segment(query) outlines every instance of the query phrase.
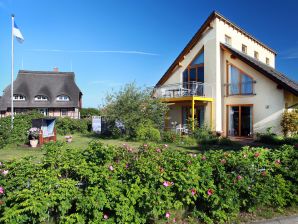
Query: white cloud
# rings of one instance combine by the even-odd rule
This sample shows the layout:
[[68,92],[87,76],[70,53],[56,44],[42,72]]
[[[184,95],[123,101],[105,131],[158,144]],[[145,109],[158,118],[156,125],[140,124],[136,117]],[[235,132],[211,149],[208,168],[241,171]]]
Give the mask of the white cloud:
[[46,52],[63,53],[106,53],[123,54],[128,54],[143,55],[154,56],[158,56],[158,54],[150,52],[139,51],[127,50],[72,50],[54,49],[29,49],[26,51],[39,52]]

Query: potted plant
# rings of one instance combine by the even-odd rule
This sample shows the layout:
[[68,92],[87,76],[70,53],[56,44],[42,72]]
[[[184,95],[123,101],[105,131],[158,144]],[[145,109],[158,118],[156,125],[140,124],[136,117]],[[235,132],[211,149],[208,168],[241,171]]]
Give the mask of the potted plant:
[[36,148],[38,143],[39,133],[40,133],[40,129],[38,128],[32,127],[34,128],[30,128],[28,132],[29,138],[30,139],[30,143],[31,147]]
[[72,141],[72,136],[70,134],[69,136],[65,136],[66,142],[71,143]]

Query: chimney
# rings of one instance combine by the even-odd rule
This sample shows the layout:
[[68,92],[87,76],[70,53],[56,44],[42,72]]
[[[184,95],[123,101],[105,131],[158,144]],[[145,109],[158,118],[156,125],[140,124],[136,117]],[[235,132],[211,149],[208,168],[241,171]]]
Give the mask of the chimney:
[[59,68],[58,67],[54,67],[53,70],[55,72],[59,72]]

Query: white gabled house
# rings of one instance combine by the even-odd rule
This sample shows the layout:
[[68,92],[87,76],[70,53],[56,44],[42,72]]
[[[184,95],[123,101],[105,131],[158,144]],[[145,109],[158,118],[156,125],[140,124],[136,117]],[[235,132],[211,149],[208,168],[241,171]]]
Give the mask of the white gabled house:
[[155,86],[154,96],[160,98],[169,105],[170,109],[165,122],[166,128],[174,128],[180,130],[186,130],[187,123],[191,121],[193,129],[197,123],[201,125],[205,123],[210,126],[212,130],[219,132],[226,136],[251,137],[258,132],[264,132],[268,127],[272,127],[274,132],[281,132],[280,123],[283,111],[298,103],[298,84],[288,78],[283,74],[275,70],[275,60],[276,52],[218,13],[214,11],[208,18]]

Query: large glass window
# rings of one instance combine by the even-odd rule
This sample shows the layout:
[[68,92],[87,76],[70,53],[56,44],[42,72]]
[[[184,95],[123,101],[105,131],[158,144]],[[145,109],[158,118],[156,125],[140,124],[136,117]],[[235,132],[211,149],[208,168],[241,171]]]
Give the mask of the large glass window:
[[229,65],[229,74],[228,93],[230,95],[248,95],[253,94],[253,84],[254,82],[252,78],[234,66],[233,65]]
[[253,117],[252,113],[253,113],[252,106],[246,105],[235,105],[231,106],[228,106],[228,135],[231,136],[236,136],[251,137],[253,133],[253,123],[252,119]]

